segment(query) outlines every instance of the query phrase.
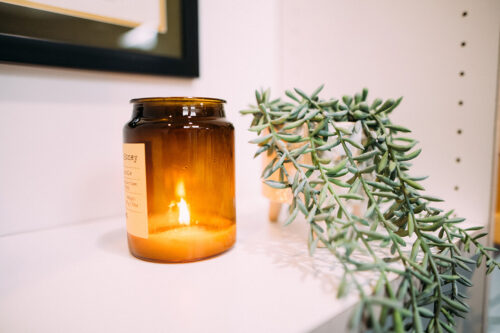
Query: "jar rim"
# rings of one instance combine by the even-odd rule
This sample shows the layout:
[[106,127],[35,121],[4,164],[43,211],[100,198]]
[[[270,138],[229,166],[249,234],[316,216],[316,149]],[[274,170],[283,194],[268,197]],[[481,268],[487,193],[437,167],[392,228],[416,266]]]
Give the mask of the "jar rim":
[[194,97],[188,96],[190,97],[153,97],[135,98],[130,100],[130,103],[136,104],[134,103],[161,102],[182,102],[203,103],[217,103],[221,104],[226,103],[226,100],[217,98],[203,97]]

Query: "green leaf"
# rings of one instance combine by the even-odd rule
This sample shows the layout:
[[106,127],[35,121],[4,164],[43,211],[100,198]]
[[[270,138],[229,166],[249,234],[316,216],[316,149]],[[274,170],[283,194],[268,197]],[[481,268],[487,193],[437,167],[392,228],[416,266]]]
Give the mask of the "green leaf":
[[[319,106],[324,107],[334,107],[337,103],[338,105],[338,100],[336,99],[330,99],[332,100],[325,101],[318,103]],[[344,113],[347,114],[347,112]]]
[[265,124],[253,126],[249,128],[249,131],[255,132],[259,132],[269,127],[270,124],[269,123],[265,123]]
[[284,134],[278,133],[277,136],[284,141],[293,143],[298,141],[302,138],[301,137],[300,135],[288,134]]
[[[339,118],[344,116],[348,114],[348,111],[346,110],[344,111],[332,112],[328,113],[328,117],[329,116],[336,118]],[[350,134],[350,133],[351,132],[347,133]]]
[[343,134],[348,135],[352,135],[352,131],[339,126],[335,126],[336,131],[337,130]]
[[343,169],[344,169],[348,161],[347,157],[334,166],[333,168],[325,168],[327,175],[331,174],[334,175]]
[[336,140],[336,141],[328,143],[327,143],[316,148],[316,150],[321,151],[331,150],[333,148],[337,146],[341,143],[340,140]]
[[455,281],[460,279],[461,278],[457,275],[449,275],[441,274],[440,277],[445,280],[448,281]]
[[298,213],[299,209],[297,206],[287,218],[285,221],[284,225],[286,226],[293,222],[295,219]]
[[374,157],[375,156],[379,154],[379,151],[375,150],[368,152],[359,155],[359,156],[354,157],[352,158],[356,161],[364,161]]
[[488,235],[488,234],[486,231],[485,233],[481,233],[471,238],[474,240],[476,240]]
[[413,234],[415,226],[415,223],[413,215],[410,211],[407,215],[408,234],[408,235],[410,238]]
[[422,218],[418,218],[417,221],[420,222],[427,223],[432,222],[436,222],[441,221],[444,217],[440,215],[432,215],[434,216],[430,216]]
[[399,196],[393,193],[389,192],[372,192],[372,195],[380,197],[395,199],[399,199]]
[[324,203],[325,198],[326,199],[328,192],[328,185],[324,185],[326,186],[323,186],[320,192],[320,193],[319,197],[318,202],[320,206]]
[[313,205],[313,206],[309,212],[306,218],[307,223],[310,223],[313,219],[315,215],[316,211],[316,205]]
[[364,234],[374,240],[386,240],[391,238],[386,234],[386,235],[371,231],[367,230],[362,230],[361,233]]
[[399,311],[402,314],[406,316],[410,316],[412,315],[410,311],[406,309],[403,305],[398,302],[394,300],[380,297],[370,297],[369,296],[368,301],[377,304],[387,306]]
[[376,112],[376,114],[380,113],[386,110],[392,106],[395,102],[393,99],[387,99],[382,105]]
[[370,107],[370,109],[375,110],[378,106],[382,104],[382,100],[378,98],[376,99],[375,99]]
[[484,228],[481,226],[473,226],[475,227],[471,227],[464,229],[467,231],[474,231],[481,230]]
[[405,178],[401,177],[401,178],[405,183],[414,188],[420,190],[425,190],[423,186],[422,186],[416,182],[407,178]]
[[349,170],[348,169],[344,169],[334,174],[332,173],[327,173],[327,175],[328,177],[332,177],[337,178],[342,177],[348,173],[349,173]]
[[286,95],[297,102],[301,102],[299,100],[291,91],[287,90],[285,92]]
[[254,155],[254,159],[255,158],[261,154],[261,153],[266,151],[271,147],[268,145],[263,145],[262,147],[261,145]]
[[348,193],[346,194],[342,194],[338,196],[341,198],[347,199],[360,200],[364,200],[364,197],[360,195],[352,193]]
[[364,302],[360,301],[355,307],[352,314],[349,322],[349,326],[353,332],[358,332],[361,323],[363,312],[364,306]]
[[269,101],[270,93],[270,89],[266,89],[262,95],[262,98],[265,103],[268,103]]
[[406,161],[411,160],[415,158],[421,153],[422,149],[418,149],[406,155],[400,155],[396,156],[396,159],[399,161]]
[[294,88],[295,92],[305,99],[305,100],[310,101],[311,101],[311,98],[301,90],[297,88]]
[[258,90],[255,90],[255,95],[257,103],[262,103],[262,97]]
[[308,215],[308,211],[306,207],[302,201],[301,199],[296,196],[295,195],[297,206],[302,213],[303,214],[306,216]]
[[349,184],[334,178],[329,178],[328,181],[338,186],[346,188],[350,188],[352,186]]
[[346,275],[344,274],[338,288],[337,294],[337,298],[341,298],[345,296],[347,292],[347,282]]
[[316,89],[315,89],[311,96],[312,100],[313,99],[318,96],[318,95],[322,90],[324,88],[324,84],[322,84]]
[[412,247],[412,250],[410,255],[410,259],[414,261],[417,257],[420,247],[421,240],[419,239],[417,239],[414,243]]
[[393,189],[393,188],[385,184],[377,182],[369,181],[365,181],[367,184],[375,188],[379,189],[383,191],[392,191]]
[[315,215],[313,219],[314,222],[323,221],[329,218],[330,216],[331,218],[331,214],[329,213],[324,213],[316,215]]
[[464,257],[459,255],[455,255],[454,257],[459,260],[465,263],[471,264],[475,264],[476,262],[473,260],[469,258]]
[[306,143],[306,144],[302,146],[291,151],[290,150],[290,155],[295,158],[303,154],[309,147],[309,143]]
[[428,309],[423,307],[419,307],[418,310],[418,311],[423,317],[430,318],[434,317],[434,312]]
[[393,149],[399,152],[404,152],[408,151],[414,147],[418,142],[416,141],[405,146],[397,144],[394,143],[390,141],[386,141],[387,145]]
[[283,127],[284,130],[293,129],[293,128],[300,127],[305,121],[305,119],[299,119],[299,120],[292,122],[289,123]]
[[306,183],[307,183],[307,179],[303,179],[298,185],[294,191],[293,194],[295,198],[296,196],[297,198],[298,194],[302,192],[304,188]]
[[345,137],[344,136],[343,140],[346,141],[353,146],[361,150],[364,150],[364,147],[360,144],[349,138]]
[[273,119],[271,120],[271,124],[276,125],[280,125],[284,123],[285,123],[289,116],[290,115],[287,114],[283,115],[278,118]]
[[366,101],[366,99],[368,95],[368,90],[367,88],[363,88],[362,90],[361,101]]
[[385,110],[384,111],[384,112],[389,113],[393,111],[400,103],[402,101],[402,97],[398,98],[395,102],[395,103]]
[[387,124],[386,127],[392,130],[406,133],[410,133],[411,131],[411,130],[405,127],[399,125],[391,124]]
[[456,333],[455,329],[447,324],[443,321],[439,319],[439,325],[444,328],[445,328],[445,330],[449,333]]
[[276,189],[283,189],[288,187],[288,185],[283,183],[271,180],[265,180],[264,183],[269,186]]
[[271,174],[273,173],[281,167],[286,158],[286,156],[284,153],[273,167],[271,173]]
[[364,112],[367,113],[369,113],[369,106],[365,103],[364,102],[359,104],[359,109]]
[[391,160],[390,162],[389,160],[389,173],[391,173],[395,170],[396,166],[396,163],[395,162]]
[[260,114],[261,112],[260,110],[256,109],[248,109],[246,110],[239,110],[240,114],[244,115],[251,114]]
[[428,201],[435,202],[443,202],[444,200],[440,198],[432,196],[426,195],[422,195],[419,197]]
[[308,244],[309,246],[309,255],[312,256],[313,256],[315,251],[317,247],[317,243],[319,242],[319,238],[317,237],[312,237],[312,230],[311,232],[311,238],[310,236]]
[[368,118],[371,115],[367,113],[359,110],[357,110],[353,112],[353,115],[354,119],[361,120]]
[[361,101],[361,95],[357,93],[356,93],[354,97],[354,102],[355,106],[354,107],[360,106],[358,105]]
[[379,174],[377,174],[377,177],[383,182],[392,187],[399,187],[400,185],[399,183],[392,180],[386,177]]
[[452,223],[452,224],[456,223],[460,223],[466,220],[464,219],[466,218],[460,218],[456,217],[458,218],[447,219],[446,222],[447,223]]
[[353,100],[353,98],[351,96],[345,95],[342,98],[342,100],[347,107],[349,107],[351,104]]
[[306,119],[306,121],[311,119],[315,117],[320,111],[319,110],[315,110],[311,112],[304,118],[305,121]]
[[359,187],[361,183],[360,177],[356,177],[356,178],[352,184],[351,183],[351,187],[348,193],[354,193],[358,192],[359,188]]
[[250,140],[249,143],[258,144],[263,144],[268,142],[272,138],[272,134],[267,134],[269,135],[261,136],[260,136],[255,139]]
[[460,303],[454,300],[453,300],[446,296],[443,295],[441,296],[445,303],[446,303],[452,308],[458,311],[464,312],[468,312],[468,308]]
[[386,151],[382,157],[379,163],[378,162],[377,172],[380,173],[384,170],[387,164],[388,160],[388,151]]
[[442,244],[446,242],[442,239],[435,236],[431,234],[425,233],[421,232],[422,237],[426,238],[438,244]]

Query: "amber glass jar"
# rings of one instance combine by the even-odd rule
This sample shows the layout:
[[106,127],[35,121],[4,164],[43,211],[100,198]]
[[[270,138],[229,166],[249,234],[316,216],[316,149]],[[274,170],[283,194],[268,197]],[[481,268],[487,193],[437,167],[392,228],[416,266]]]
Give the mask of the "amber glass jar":
[[133,99],[133,117],[124,127],[124,171],[127,217],[127,228],[129,248],[134,256],[148,260],[168,262],[180,262],[193,261],[216,255],[228,249],[234,244],[236,235],[235,221],[234,148],[234,127],[225,119],[224,100],[209,98],[168,97],[170,98],[145,98]]

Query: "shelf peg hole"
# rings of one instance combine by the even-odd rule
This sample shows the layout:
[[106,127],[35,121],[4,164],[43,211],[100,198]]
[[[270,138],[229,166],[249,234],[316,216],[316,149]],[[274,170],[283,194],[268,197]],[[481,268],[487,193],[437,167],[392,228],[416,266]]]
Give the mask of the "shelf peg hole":
[[465,77],[465,71],[460,71],[459,74],[459,76],[463,77],[464,75]]
[[457,132],[458,135],[461,135],[463,131],[461,130],[463,129],[458,129]]
[[464,17],[468,16],[468,12],[467,11],[463,11],[462,13],[462,17]]
[[454,186],[454,190],[457,191],[459,190],[459,186]]
[[461,162],[461,158],[459,157],[457,157],[456,160],[457,163],[460,163]]
[[458,103],[459,106],[463,106],[464,102],[461,100],[459,100]]
[[466,41],[462,41],[460,45],[462,46],[460,47],[465,47],[467,45]]

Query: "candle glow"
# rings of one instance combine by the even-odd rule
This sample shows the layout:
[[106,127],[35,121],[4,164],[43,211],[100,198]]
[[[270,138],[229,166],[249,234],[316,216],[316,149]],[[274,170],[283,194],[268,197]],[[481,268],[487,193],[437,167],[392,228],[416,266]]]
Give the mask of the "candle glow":
[[184,199],[185,198],[181,198],[179,202],[176,204],[179,210],[179,216],[178,220],[179,224],[188,225],[190,224],[190,214],[187,203],[186,202]]

